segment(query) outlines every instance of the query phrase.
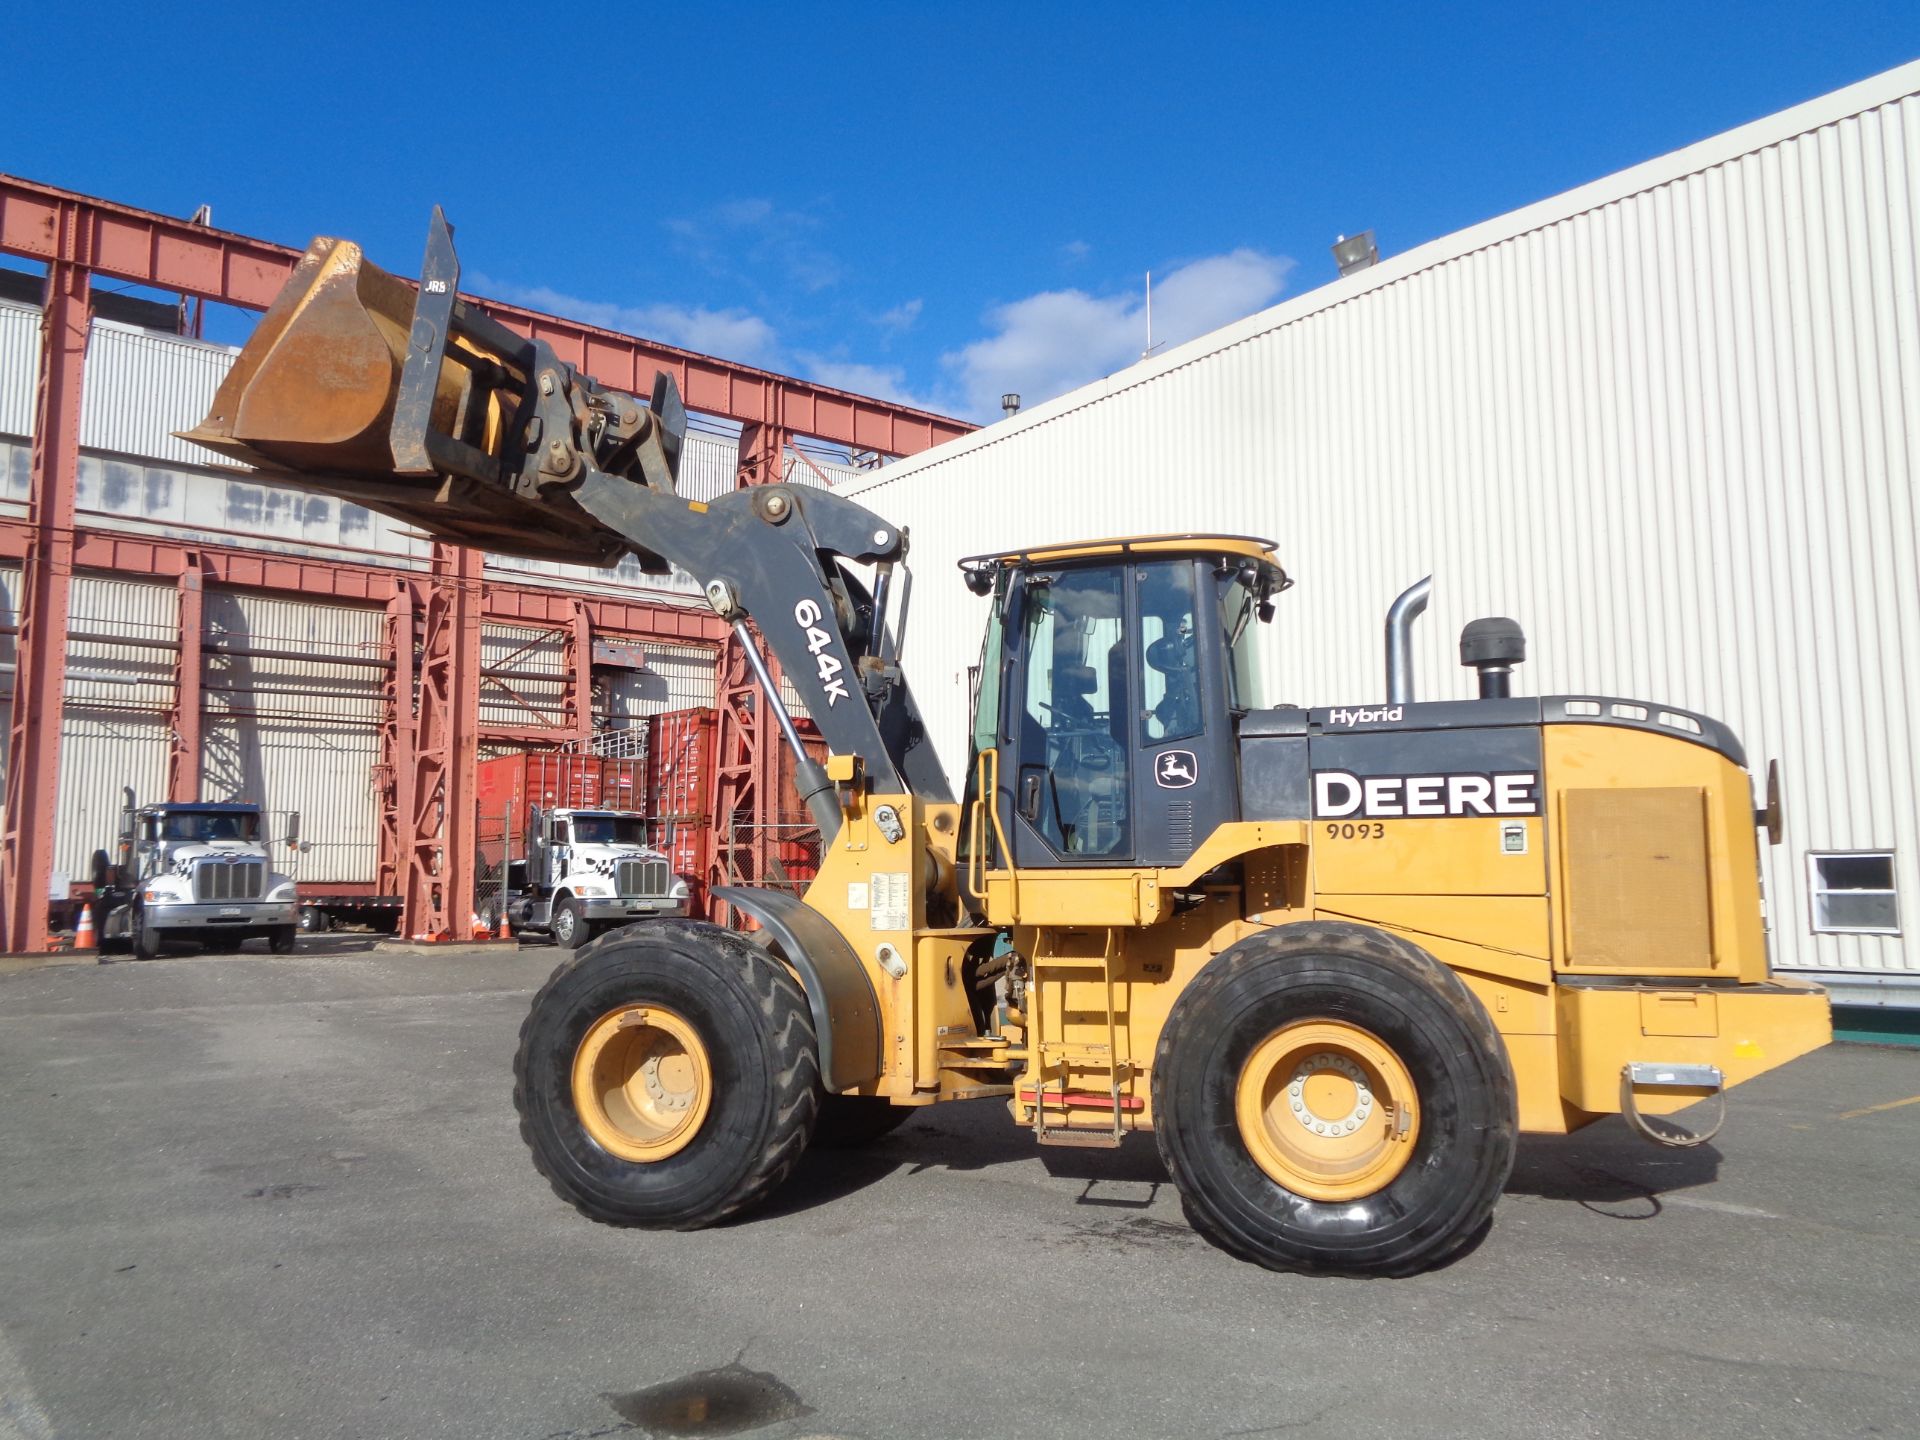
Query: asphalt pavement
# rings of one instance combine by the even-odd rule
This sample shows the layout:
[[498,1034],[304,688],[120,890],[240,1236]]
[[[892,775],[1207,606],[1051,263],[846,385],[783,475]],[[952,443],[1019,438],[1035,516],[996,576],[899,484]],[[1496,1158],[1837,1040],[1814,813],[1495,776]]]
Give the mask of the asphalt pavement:
[[580,1220],[536,1177],[515,1129],[509,1061],[527,1001],[556,958],[543,948],[396,955],[330,936],[295,953],[0,969],[0,1437],[499,1437],[570,1440],[612,1435],[921,1436],[1727,1437],[1914,1435],[1920,1424],[1920,1051],[1836,1046],[1734,1091],[1725,1130],[1699,1151],[1658,1151],[1609,1121],[1573,1137],[1528,1140],[1487,1239],[1449,1267],[1407,1281],[1360,1281],[1271,1274],[1230,1259],[1192,1232],[1145,1136],[1116,1152],[1034,1148],[993,1101],[929,1110],[865,1153],[814,1153],[769,1209],[726,1228],[684,1235],[621,1231]]

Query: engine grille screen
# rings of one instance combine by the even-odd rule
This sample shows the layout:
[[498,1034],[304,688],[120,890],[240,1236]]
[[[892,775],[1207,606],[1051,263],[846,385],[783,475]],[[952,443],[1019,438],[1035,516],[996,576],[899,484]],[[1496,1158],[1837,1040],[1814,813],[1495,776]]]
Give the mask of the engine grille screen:
[[195,869],[195,897],[202,901],[253,900],[262,897],[264,886],[264,865],[261,861],[221,862],[203,860],[197,863]]
[[1567,790],[1563,802],[1568,887],[1567,929],[1569,964],[1575,968],[1635,969],[1662,972],[1711,969],[1712,955],[1705,791],[1694,787]]
[[662,860],[624,860],[619,863],[617,874],[618,893],[622,897],[647,897],[664,895],[668,887],[668,863]]

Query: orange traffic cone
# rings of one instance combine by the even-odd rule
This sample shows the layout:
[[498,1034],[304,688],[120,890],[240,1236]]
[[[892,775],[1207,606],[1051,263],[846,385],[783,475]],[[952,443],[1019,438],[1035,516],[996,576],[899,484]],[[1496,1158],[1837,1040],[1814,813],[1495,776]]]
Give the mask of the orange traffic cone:
[[74,945],[75,950],[93,950],[96,946],[96,939],[90,904],[83,906],[75,934]]
[[503,905],[499,914],[497,939],[504,941],[511,940],[513,937],[507,909]]
[[477,910],[470,911],[470,939],[483,940],[492,938],[486,925],[482,922]]

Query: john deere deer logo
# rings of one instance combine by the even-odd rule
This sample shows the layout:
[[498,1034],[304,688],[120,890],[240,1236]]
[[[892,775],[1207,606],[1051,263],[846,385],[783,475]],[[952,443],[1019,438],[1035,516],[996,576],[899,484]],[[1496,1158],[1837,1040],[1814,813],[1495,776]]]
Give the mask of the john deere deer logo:
[[1161,753],[1155,761],[1155,779],[1162,788],[1186,788],[1195,784],[1197,777],[1197,761],[1193,752],[1185,750],[1175,750]]

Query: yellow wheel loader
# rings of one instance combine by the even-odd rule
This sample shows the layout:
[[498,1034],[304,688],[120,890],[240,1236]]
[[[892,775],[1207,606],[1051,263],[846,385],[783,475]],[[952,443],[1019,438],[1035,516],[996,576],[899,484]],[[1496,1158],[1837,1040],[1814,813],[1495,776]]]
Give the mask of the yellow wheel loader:
[[[1487,1226],[1522,1132],[1565,1133],[1612,1113],[1669,1143],[1700,1139],[1660,1118],[1820,1046],[1831,1036],[1824,993],[1768,974],[1755,829],[1779,830],[1777,790],[1757,813],[1742,748],[1722,724],[1672,707],[1599,695],[1514,697],[1509,688],[1525,642],[1510,620],[1475,621],[1461,639],[1479,699],[1416,702],[1406,645],[1425,587],[1404,594],[1389,615],[1387,701],[1329,708],[1275,707],[1263,695],[1254,635],[1289,584],[1269,541],[1221,534],[1114,539],[978,556],[962,566],[987,615],[970,762],[958,801],[936,761],[901,667],[907,535],[832,492],[774,484],[698,503],[674,492],[685,414],[666,376],[644,401],[606,388],[461,301],[451,234],[436,211],[418,288],[375,269],[346,241],[316,240],[190,438],[287,481],[377,507],[450,542],[592,564],[631,552],[648,568],[686,570],[755,657],[767,710],[798,754],[798,784],[824,839],[824,863],[804,897],[743,887],[718,892],[758,926],[750,936],[683,919],[641,923],[607,934],[561,964],[531,1006],[516,1063],[516,1101],[536,1166],[587,1217],[643,1227],[701,1227],[747,1210],[775,1189],[810,1143],[860,1143],[935,1102],[998,1097],[1039,1144],[1110,1146],[1149,1130],[1197,1226],[1228,1250],[1271,1268],[1402,1275],[1442,1262]],[[808,760],[747,628],[751,616],[831,748],[825,767]]]

